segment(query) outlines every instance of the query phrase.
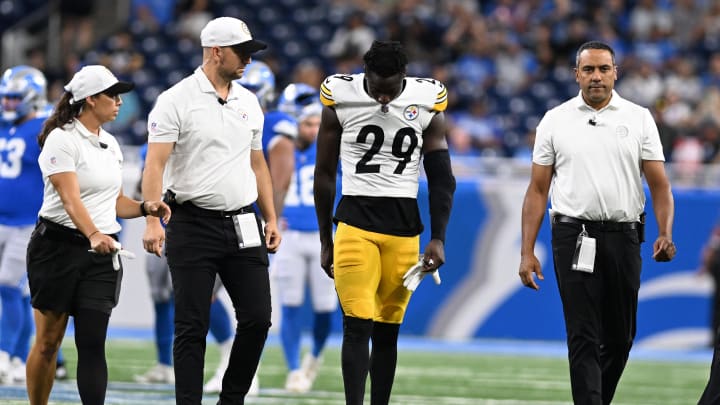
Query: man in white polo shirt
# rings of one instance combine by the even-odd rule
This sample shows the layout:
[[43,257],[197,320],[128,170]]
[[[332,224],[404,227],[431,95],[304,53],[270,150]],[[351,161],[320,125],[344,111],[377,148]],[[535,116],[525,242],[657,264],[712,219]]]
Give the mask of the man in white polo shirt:
[[580,46],[576,56],[576,80],[580,87],[579,95],[547,112],[537,127],[530,184],[526,193],[522,213],[522,242],[519,275],[524,285],[535,290],[539,288],[533,276],[543,279],[540,263],[534,253],[534,246],[551,191],[551,216],[554,265],[565,317],[573,399],[576,404],[610,404],[625,366],[636,331],[636,317],[641,268],[640,245],[643,240],[645,194],[642,179],[644,175],[650,190],[659,233],[653,245],[653,258],[657,261],[670,261],[677,252],[672,240],[674,206],[670,184],[665,174],[663,152],[657,128],[649,111],[620,97],[613,89],[618,75],[614,52],[606,43],[591,41]]
[[[265,44],[254,39],[245,23],[235,18],[221,17],[209,22],[202,31],[203,63],[194,73],[160,95],[148,119],[149,142],[142,184],[143,196],[159,197],[163,189],[175,215],[165,231],[159,221],[148,221],[143,241],[146,251],[159,255],[167,232],[166,251],[175,293],[175,338],[173,352],[177,404],[199,405],[202,401],[204,356],[212,292],[216,274],[220,277],[233,303],[237,320],[236,335],[218,404],[242,404],[256,369],[269,330],[271,309],[268,270],[268,253],[277,250],[281,239],[273,206],[272,186],[261,144],[263,114],[255,94],[232,81],[240,78],[253,53],[266,48]],[[253,208],[256,201],[266,222],[263,228]]]

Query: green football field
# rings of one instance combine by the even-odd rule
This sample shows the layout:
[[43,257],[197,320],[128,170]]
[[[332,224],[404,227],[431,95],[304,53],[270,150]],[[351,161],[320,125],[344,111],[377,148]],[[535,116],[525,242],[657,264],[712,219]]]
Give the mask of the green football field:
[[[566,358],[559,354],[563,346],[557,345],[550,355],[520,350],[513,354],[494,354],[482,351],[445,350],[440,342],[426,347],[400,348],[399,363],[391,404],[441,405],[500,404],[571,404]],[[665,359],[631,358],[616,395],[614,404],[696,404],[704,386],[709,370],[709,351],[698,359]],[[107,348],[110,380],[106,404],[151,404],[162,405],[174,403],[173,387],[168,385],[144,385],[134,383],[132,377],[153,365],[155,357],[153,345],[149,340],[109,340]],[[333,343],[327,350],[324,365],[312,392],[302,395],[289,395],[282,390],[286,371],[278,343],[270,343],[263,356],[260,371],[261,395],[245,402],[249,404],[343,404],[339,346]],[[55,384],[51,398],[51,404],[80,404],[73,380]],[[0,402],[7,404],[27,404],[24,386],[0,387]],[[206,379],[210,377],[217,363],[218,353],[215,345],[208,343]],[[64,343],[64,350],[72,376],[74,372],[76,355],[70,338]],[[206,396],[202,404],[215,404],[218,396]]]

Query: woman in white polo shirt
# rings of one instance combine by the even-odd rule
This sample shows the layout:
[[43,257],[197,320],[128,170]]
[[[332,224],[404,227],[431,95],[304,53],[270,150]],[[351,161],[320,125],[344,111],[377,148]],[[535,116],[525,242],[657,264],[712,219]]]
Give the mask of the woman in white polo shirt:
[[120,81],[104,66],[84,66],[65,87],[66,91],[45,123],[38,140],[42,150],[38,159],[44,182],[44,197],[37,224],[28,246],[28,274],[36,327],[36,338],[27,360],[27,390],[31,404],[47,404],[54,378],[57,351],[62,341],[69,315],[74,316],[75,340],[78,353],[77,382],[82,404],[104,404],[107,381],[107,368],[104,349],[109,316],[117,301],[122,273],[120,266],[113,266],[113,256],[120,249],[116,234],[122,229],[116,217],[129,218],[150,215],[161,217],[167,222],[170,217],[170,208],[161,201],[136,201],[123,195],[121,166],[123,158],[120,148],[114,137],[102,129],[101,125],[116,118],[122,102],[119,94],[132,90],[134,84]]

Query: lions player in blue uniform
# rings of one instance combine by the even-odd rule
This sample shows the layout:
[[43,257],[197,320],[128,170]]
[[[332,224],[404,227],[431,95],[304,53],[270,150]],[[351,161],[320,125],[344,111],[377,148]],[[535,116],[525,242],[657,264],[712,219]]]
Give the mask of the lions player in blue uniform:
[[262,141],[263,150],[270,172],[273,188],[273,199],[276,215],[281,216],[284,200],[294,168],[294,140],[297,136],[297,120],[287,112],[272,108],[275,97],[275,77],[268,65],[260,61],[253,61],[245,67],[242,78],[238,79],[236,82],[254,93],[257,97],[265,114]]
[[26,248],[42,202],[43,186],[42,176],[37,161],[40,151],[37,139],[44,121],[43,111],[46,105],[46,79],[40,71],[32,67],[20,65],[6,70],[0,82],[0,95],[2,104],[2,126],[0,130],[0,298],[2,302],[2,314],[0,320],[0,382],[8,383],[25,381],[25,367],[33,325],[32,314],[26,268]]
[[[321,355],[330,332],[332,314],[337,308],[337,299],[333,281],[325,276],[320,267],[320,246],[318,229],[314,206],[313,183],[316,155],[316,140],[322,109],[317,91],[303,84],[290,84],[282,94],[278,103],[278,108],[285,111],[293,111],[298,119],[298,136],[295,143],[295,170],[285,199],[282,220],[286,227],[284,235],[290,242],[277,252],[272,268],[272,276],[276,281],[281,304],[281,316],[280,335],[284,354],[289,371],[285,386],[286,391],[302,393],[309,391],[316,377],[321,361]],[[311,351],[305,355],[300,363],[300,346],[302,323],[301,309],[307,285],[312,298],[313,318],[312,334],[313,340]]]

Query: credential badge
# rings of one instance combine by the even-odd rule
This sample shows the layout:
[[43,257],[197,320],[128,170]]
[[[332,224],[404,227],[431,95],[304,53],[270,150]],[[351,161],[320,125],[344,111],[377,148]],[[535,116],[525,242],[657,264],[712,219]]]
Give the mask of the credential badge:
[[407,120],[411,121],[418,117],[419,113],[419,110],[417,105],[410,105],[406,107],[404,111],[404,115]]

